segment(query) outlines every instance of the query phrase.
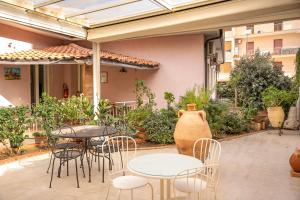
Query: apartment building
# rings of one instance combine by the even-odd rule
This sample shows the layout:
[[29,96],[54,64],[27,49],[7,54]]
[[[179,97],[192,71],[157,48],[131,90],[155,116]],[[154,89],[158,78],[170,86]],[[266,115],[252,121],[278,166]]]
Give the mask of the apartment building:
[[244,55],[251,55],[258,49],[263,53],[270,53],[275,62],[279,64],[286,75],[291,76],[295,75],[295,59],[298,48],[300,48],[300,20],[293,20],[289,21],[276,21],[272,23],[252,25],[242,26],[238,27],[234,27],[225,31],[225,63],[221,65],[219,74],[218,75],[218,81],[225,81],[229,80],[229,76],[232,69],[237,61]]

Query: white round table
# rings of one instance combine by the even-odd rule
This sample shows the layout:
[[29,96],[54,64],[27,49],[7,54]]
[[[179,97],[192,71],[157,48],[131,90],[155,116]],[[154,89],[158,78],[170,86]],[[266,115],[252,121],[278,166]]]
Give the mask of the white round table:
[[195,168],[202,167],[203,165],[202,161],[197,159],[193,157],[180,154],[172,153],[157,153],[153,154],[148,154],[136,157],[130,160],[128,164],[128,170],[133,173],[139,175],[150,178],[155,178],[160,179],[160,199],[163,200],[165,199],[165,183],[167,184],[167,188],[166,195],[167,199],[170,199],[171,195],[170,194],[170,180],[174,178],[179,173],[185,170]]

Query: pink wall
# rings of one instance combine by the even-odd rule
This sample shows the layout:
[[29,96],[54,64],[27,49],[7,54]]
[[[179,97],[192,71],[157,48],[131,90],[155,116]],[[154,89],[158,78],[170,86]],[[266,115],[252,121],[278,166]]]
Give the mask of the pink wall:
[[63,44],[64,41],[62,40],[51,37],[50,37],[32,32],[4,24],[1,24],[0,22],[0,37],[4,37],[7,38],[21,41],[25,42],[30,43],[33,45],[33,48],[41,48],[50,46]]
[[[30,67],[28,66],[21,66],[5,65],[0,65],[0,94],[4,97],[14,105],[30,104],[31,100],[30,85]],[[21,69],[21,80],[5,80],[4,77],[4,67],[20,67]]]
[[[22,80],[4,80],[4,67],[9,66],[7,65],[3,66],[0,66],[0,94],[10,101],[15,105],[25,104],[29,104],[31,100],[30,83],[30,66],[21,66],[21,76]],[[0,24],[0,37],[2,37],[21,41],[31,43],[33,48],[40,48],[49,46],[62,44],[65,41],[49,37],[28,31],[18,28],[4,24]],[[15,67],[20,67],[20,66],[16,65]],[[14,67],[12,64],[11,67]],[[1,49],[1,43],[0,46]]]
[[102,71],[108,71],[108,84],[102,84],[102,97],[111,99],[113,101],[119,101],[134,100],[134,80],[137,78],[144,79],[156,95],[156,101],[159,107],[165,106],[164,95],[165,90],[173,93],[177,98],[185,93],[186,89],[193,87],[195,84],[199,85],[203,85],[205,80],[204,65],[204,36],[200,34],[194,35],[170,36],[130,40],[113,42],[100,44],[102,49],[123,54],[147,59],[160,62],[160,69],[156,71],[136,70],[130,70],[126,73],[120,73],[118,68],[104,66]]

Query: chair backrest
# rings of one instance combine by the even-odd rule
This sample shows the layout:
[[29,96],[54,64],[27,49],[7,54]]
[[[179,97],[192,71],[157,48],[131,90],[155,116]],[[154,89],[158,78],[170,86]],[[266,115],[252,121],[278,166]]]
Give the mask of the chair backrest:
[[102,152],[109,153],[110,155],[112,165],[112,169],[110,172],[111,175],[127,171],[127,165],[129,160],[135,156],[136,152],[136,142],[132,137],[126,136],[113,136],[115,137],[111,137],[103,143],[102,148]]
[[[56,145],[63,143],[73,142],[72,139],[73,138],[76,136],[76,132],[75,131],[71,126],[67,125],[64,125],[57,128],[57,129],[53,131],[51,136],[48,138],[48,142],[53,152],[56,152],[57,150],[62,148],[57,148],[58,146]],[[66,135],[70,136],[70,138],[65,138],[61,136]],[[65,145],[67,150],[68,146],[66,145]],[[71,147],[73,146],[68,145]]]
[[208,195],[211,191],[209,187],[211,186],[214,181],[215,177],[218,173],[219,165],[215,164],[211,164],[213,165],[204,165],[200,167],[197,168],[187,169],[177,174],[173,180],[173,190],[174,196],[176,199],[176,194],[179,190],[179,192],[187,193],[190,195],[189,199],[208,199]]
[[219,164],[220,157],[221,153],[221,144],[217,141],[213,139],[207,138],[201,138],[197,140],[196,140],[193,147],[193,155],[194,157],[199,159],[202,160],[203,163],[208,164]]

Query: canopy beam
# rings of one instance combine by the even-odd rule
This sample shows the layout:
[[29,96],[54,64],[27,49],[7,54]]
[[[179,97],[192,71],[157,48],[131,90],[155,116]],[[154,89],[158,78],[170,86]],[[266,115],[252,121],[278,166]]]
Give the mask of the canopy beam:
[[57,3],[64,1],[65,0],[50,0],[40,3],[34,5],[34,9],[40,8],[43,7]]

